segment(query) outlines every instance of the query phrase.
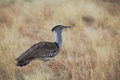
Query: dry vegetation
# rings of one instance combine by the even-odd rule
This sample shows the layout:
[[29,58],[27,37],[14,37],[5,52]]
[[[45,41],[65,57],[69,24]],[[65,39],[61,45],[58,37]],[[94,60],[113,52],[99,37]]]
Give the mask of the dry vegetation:
[[37,76],[38,72],[37,70],[39,65],[40,65],[41,61],[33,61],[28,65],[24,67],[16,67],[16,63],[15,59],[22,53],[32,45],[40,41],[54,41],[54,37],[52,32],[50,31],[55,25],[59,24],[68,25],[72,26],[72,28],[68,30],[68,29],[63,31],[63,46],[61,50],[57,56],[51,61],[46,63],[47,71],[44,75],[43,69],[38,76],[39,80],[45,80],[45,76],[46,74],[49,80],[120,80],[120,0],[88,0],[90,1],[84,0],[42,0],[38,1],[30,0],[24,1],[20,0],[16,1],[15,0],[9,1],[11,0],[6,0],[6,3],[4,0],[0,2],[0,80],[35,80]]

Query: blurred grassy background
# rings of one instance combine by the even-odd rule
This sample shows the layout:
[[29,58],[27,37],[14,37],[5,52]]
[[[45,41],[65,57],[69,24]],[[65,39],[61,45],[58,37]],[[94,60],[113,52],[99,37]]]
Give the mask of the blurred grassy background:
[[39,75],[39,80],[45,80],[45,76],[46,74],[49,80],[120,80],[120,0],[63,0],[0,0],[0,80],[35,80],[38,73],[37,69],[42,61],[33,61],[28,65],[24,67],[16,67],[16,62],[15,60],[18,56],[35,43],[43,41],[54,41],[54,36],[51,30],[54,26],[59,24],[68,25],[72,26],[72,28],[68,30],[63,30],[63,46],[61,50],[57,56],[51,61],[46,63],[47,71],[45,75],[42,70]]

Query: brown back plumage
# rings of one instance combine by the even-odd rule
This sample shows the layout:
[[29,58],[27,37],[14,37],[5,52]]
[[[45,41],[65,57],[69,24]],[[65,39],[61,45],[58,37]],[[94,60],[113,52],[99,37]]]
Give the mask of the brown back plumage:
[[58,43],[46,42],[40,42],[36,44],[35,44],[31,47],[25,52],[22,54],[16,59],[18,63],[17,62],[17,66],[21,66],[21,67],[26,65],[30,62],[35,59],[40,59],[44,61],[49,59],[46,58],[50,58],[56,56],[60,49],[59,48],[57,44]]

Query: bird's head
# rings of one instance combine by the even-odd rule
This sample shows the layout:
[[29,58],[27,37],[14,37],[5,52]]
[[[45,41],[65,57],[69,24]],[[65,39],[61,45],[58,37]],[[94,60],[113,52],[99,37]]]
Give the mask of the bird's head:
[[61,31],[65,28],[72,28],[69,26],[58,25],[56,26],[52,29],[53,32],[56,31],[60,30]]

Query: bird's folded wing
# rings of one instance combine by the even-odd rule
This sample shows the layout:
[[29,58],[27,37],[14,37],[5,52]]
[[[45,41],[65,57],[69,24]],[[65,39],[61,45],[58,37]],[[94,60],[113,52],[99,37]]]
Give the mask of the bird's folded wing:
[[25,52],[19,56],[16,60],[19,61],[23,61],[27,59],[31,59],[40,58],[49,57],[47,56],[51,57],[54,56],[58,53],[59,49],[57,45],[55,43],[49,42],[42,42],[35,44],[31,47]]

